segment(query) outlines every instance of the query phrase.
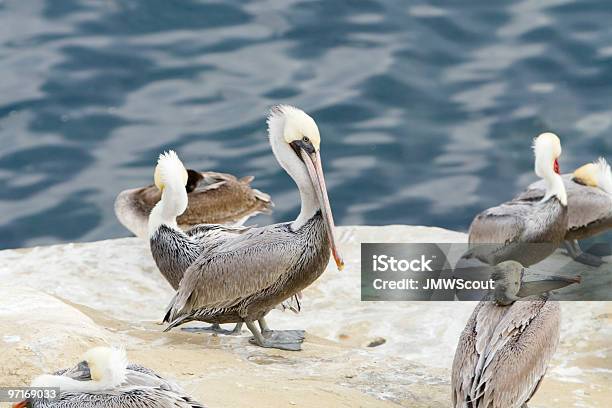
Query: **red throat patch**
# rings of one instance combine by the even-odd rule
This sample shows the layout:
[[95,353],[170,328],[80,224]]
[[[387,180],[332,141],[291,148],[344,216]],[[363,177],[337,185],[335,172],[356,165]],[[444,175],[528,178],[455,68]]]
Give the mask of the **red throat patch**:
[[560,174],[560,167],[557,159],[555,159],[554,164],[554,169],[555,173]]

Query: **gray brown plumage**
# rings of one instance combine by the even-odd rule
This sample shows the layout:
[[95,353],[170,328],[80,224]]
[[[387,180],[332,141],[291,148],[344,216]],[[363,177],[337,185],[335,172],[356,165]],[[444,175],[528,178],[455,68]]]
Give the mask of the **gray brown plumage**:
[[122,351],[102,347],[93,349],[88,352],[90,356],[74,367],[61,370],[51,375],[42,375],[33,380],[32,387],[60,387],[59,398],[52,400],[30,399],[14,405],[15,407],[44,408],[199,408],[205,408],[205,406],[192,399],[183,389],[176,384],[165,379],[151,369],[135,364],[128,364]]
[[[612,228],[612,191],[608,192],[600,186],[588,185],[586,181],[573,174],[564,174],[563,180],[568,196],[568,226],[564,240],[580,240],[600,234]],[[531,184],[528,189],[516,198],[520,199],[540,200],[544,195],[545,187],[541,181]],[[603,171],[608,173],[607,177],[612,179],[609,166],[603,160],[596,164],[604,167]]]
[[320,276],[329,262],[329,245],[321,213],[317,214],[298,230],[292,232],[290,222],[259,228],[254,228],[205,250],[193,265],[189,267],[167,314],[164,320],[171,323],[166,330],[192,320],[199,320],[211,323],[234,323],[257,320],[264,316],[277,305],[306,288]]
[[558,137],[551,133],[543,133],[534,140],[535,164],[535,173],[545,181],[545,195],[539,198],[525,197],[515,199],[484,211],[475,217],[469,229],[469,251],[463,258],[475,258],[490,265],[494,265],[507,260],[515,260],[526,266],[532,265],[548,257],[563,241],[568,222],[567,195],[559,171],[558,158],[561,154],[561,146]]
[[[300,192],[301,208],[299,216],[292,222],[251,228],[239,234],[221,234],[205,240],[200,253],[186,270],[164,319],[170,324],[166,330],[192,320],[200,320],[216,324],[233,322],[246,324],[258,345],[299,351],[304,331],[270,331],[264,319],[265,315],[276,306],[290,299],[295,299],[299,309],[298,294],[316,280],[324,272],[330,257],[330,248],[337,265],[341,270],[343,262],[337,251],[333,235],[334,225],[326,189],[319,150],[320,136],[315,121],[299,109],[286,106],[272,108],[268,121],[271,147],[279,163],[295,181]],[[149,219],[150,235],[154,241],[160,233],[175,236],[163,241],[176,241],[185,235],[175,227],[177,215],[184,211],[186,204],[184,188],[186,178],[183,165],[173,151],[160,156],[156,172],[156,183],[163,192],[161,200],[151,212]],[[180,250],[164,251],[181,257]],[[253,325],[258,320],[261,331]]]
[[[246,219],[259,213],[265,213],[270,211],[273,205],[269,195],[249,186],[254,177],[246,177],[239,179],[229,174],[213,172],[199,172],[192,170],[188,170],[188,179],[186,187],[188,194],[188,206],[184,213],[178,217],[177,222],[181,228],[186,229],[199,224],[242,224]],[[114,202],[115,213],[120,223],[137,236],[146,238],[148,234],[147,222],[150,212],[161,197],[161,192],[155,185],[121,191]]]
[[545,203],[538,200],[517,199],[489,209],[482,212],[475,218],[470,227],[468,240],[470,245],[470,251],[467,257],[473,257],[492,265],[508,260],[515,260],[526,266],[534,265],[549,256],[563,241],[567,227],[568,215],[567,206],[562,205],[556,197],[551,197]]
[[453,408],[524,408],[536,391],[546,372],[547,367],[558,345],[560,326],[560,309],[558,303],[549,300],[549,292],[580,282],[580,277],[569,277],[549,275],[540,276],[539,280],[525,280],[525,270],[521,264],[514,261],[507,261],[494,266],[491,276],[496,285],[475,308],[460,337],[453,361],[451,385]]
[[560,311],[558,302],[547,301],[546,295],[531,301],[517,301],[508,306],[500,306],[490,300],[480,302],[472,314],[460,338],[452,367],[452,395],[454,408],[520,408],[530,400],[546,372],[546,368],[556,349],[559,341]]

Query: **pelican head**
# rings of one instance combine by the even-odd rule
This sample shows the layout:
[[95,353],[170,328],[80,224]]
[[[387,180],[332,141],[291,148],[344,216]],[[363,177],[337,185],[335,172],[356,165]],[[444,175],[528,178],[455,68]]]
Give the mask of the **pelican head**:
[[268,127],[271,147],[281,166],[292,176],[299,188],[302,200],[302,209],[300,215],[293,224],[294,228],[302,225],[320,209],[324,218],[333,256],[339,271],[344,267],[344,263],[335,244],[333,215],[330,206],[320,156],[320,144],[321,140],[319,130],[314,120],[300,109],[286,105],[279,105],[272,108],[268,117]]
[[526,279],[528,275],[525,269],[519,262],[513,261],[505,261],[495,266],[493,271],[491,277],[495,283],[494,296],[495,301],[500,305],[508,305],[522,298],[535,295],[540,295],[555,290],[560,289],[571,284],[580,283],[581,279],[579,276],[573,277],[569,277],[554,275],[547,275],[531,274],[530,278]]
[[548,132],[541,134],[534,139],[533,147],[536,159],[535,171],[538,176],[544,178],[551,168],[555,173],[560,174],[560,170],[558,160],[562,153],[562,150],[560,140],[556,134]]
[[604,158],[599,158],[597,161],[583,165],[583,166],[575,170],[573,174],[573,179],[579,183],[587,186],[599,188],[612,195],[612,173],[610,166]]
[[160,154],[154,173],[154,182],[157,187],[162,193],[160,201],[154,207],[151,211],[148,222],[149,235],[152,236],[162,224],[178,228],[176,224],[176,218],[186,211],[188,205],[187,186],[189,179],[189,174],[175,151],[170,151]]
[[185,187],[189,178],[188,173],[175,151],[171,150],[160,154],[154,173],[154,182],[160,191],[163,191],[168,185]]
[[[36,377],[31,384],[32,387],[59,387],[62,392],[87,392],[107,390],[115,388],[121,384],[126,380],[127,368],[127,359],[124,349],[105,347],[97,347],[87,351],[77,365],[66,371],[61,375],[50,375],[46,374]],[[28,406],[29,400],[16,403],[13,407],[23,408]]]
[[494,297],[497,303],[503,305],[508,305],[519,299],[517,295],[521,287],[522,279],[524,272],[524,267],[519,262],[513,261],[505,261],[495,266],[491,276],[491,278],[495,283]]
[[548,187],[546,196],[544,198],[544,202],[552,196],[556,196],[563,205],[567,207],[567,194],[562,180],[560,176],[560,168],[558,160],[562,153],[561,143],[557,135],[553,133],[547,132],[541,134],[534,139],[533,148],[535,156],[535,173],[540,177],[546,181]]

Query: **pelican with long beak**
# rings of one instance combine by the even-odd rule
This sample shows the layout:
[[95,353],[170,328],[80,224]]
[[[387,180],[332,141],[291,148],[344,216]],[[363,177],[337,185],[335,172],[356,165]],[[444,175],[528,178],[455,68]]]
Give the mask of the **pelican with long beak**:
[[524,267],[516,261],[506,261],[495,266],[492,275],[496,288],[476,306],[459,340],[452,367],[452,392],[453,408],[525,408],[536,391],[546,372],[547,367],[558,345],[560,328],[560,308],[558,302],[549,300],[549,292],[581,281],[579,277],[546,276],[538,280],[526,281]]
[[[344,264],[336,246],[334,235],[334,224],[324,179],[320,154],[320,134],[315,121],[301,110],[290,106],[283,105],[272,108],[268,118],[269,140],[274,154],[280,165],[293,179],[297,185],[301,199],[301,211],[294,221],[250,229],[210,244],[186,270],[175,296],[171,302],[164,320],[170,323],[166,330],[195,319],[212,323],[245,323],[254,336],[252,342],[260,346],[290,350],[300,350],[304,335],[303,330],[283,331],[270,331],[264,319],[265,315],[278,304],[297,294],[315,281],[327,267],[330,257],[330,249],[338,269],[342,269]],[[259,321],[260,331],[254,324]]]
[[[207,224],[241,225],[249,218],[261,213],[269,213],[273,205],[270,196],[250,186],[253,177],[249,176],[239,179],[230,174],[209,171],[201,172],[189,169],[184,187],[188,198],[187,208],[177,217],[177,225],[185,231],[196,225]],[[117,196],[114,205],[115,214],[120,223],[138,237],[145,239],[148,237],[148,219],[153,208],[161,199],[163,193],[155,184],[143,187],[125,190],[120,192]]]
[[530,266],[543,260],[555,251],[564,239],[568,223],[568,202],[566,190],[559,172],[558,160],[562,151],[559,138],[554,133],[544,133],[535,138],[533,146],[535,157],[535,173],[542,179],[545,186],[545,194],[538,199],[515,199],[484,211],[476,216],[469,229],[469,251],[463,258],[475,258],[490,265],[494,265],[509,260],[515,260],[525,266]]
[[12,408],[70,408],[74,407],[87,408],[140,408],[144,407],[157,408],[175,407],[180,408],[205,408],[205,406],[195,401],[176,384],[163,378],[153,371],[137,364],[129,364],[124,350],[106,347],[97,347],[87,351],[80,362],[72,368],[61,370],[51,375],[47,374],[35,378],[31,383],[31,387],[56,387],[61,390],[57,399],[30,399],[14,404]]
[[[599,257],[582,251],[577,241],[595,236],[612,229],[612,172],[610,166],[603,157],[596,161],[585,165],[575,170],[573,174],[566,174],[562,176],[568,198],[568,226],[566,231],[564,245],[571,257],[578,262],[593,266],[599,266],[604,262]],[[545,184],[540,181],[530,185],[526,191],[519,195],[516,199],[530,199],[537,200],[542,198],[545,194]]]

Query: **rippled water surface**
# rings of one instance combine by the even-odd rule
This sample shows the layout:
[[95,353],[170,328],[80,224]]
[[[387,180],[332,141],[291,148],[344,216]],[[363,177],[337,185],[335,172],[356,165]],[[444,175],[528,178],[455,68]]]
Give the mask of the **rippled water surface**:
[[272,216],[258,217],[257,224],[294,217],[299,207],[295,186],[275,162],[265,138],[265,111],[276,102],[301,106],[317,120],[323,136],[322,153],[337,224],[425,224],[465,230],[476,212],[510,197],[533,178],[530,139],[544,129],[558,132],[565,146],[561,166],[568,171],[602,154],[612,159],[612,27],[612,7],[606,1],[578,1],[464,2],[344,1],[204,1],[174,0],[34,1],[0,0],[0,247],[16,247],[55,242],[91,240],[128,235],[114,217],[112,203],[118,190],[150,183],[156,155],[164,149],[175,148],[190,167],[257,176],[253,184],[272,195],[277,206]]

